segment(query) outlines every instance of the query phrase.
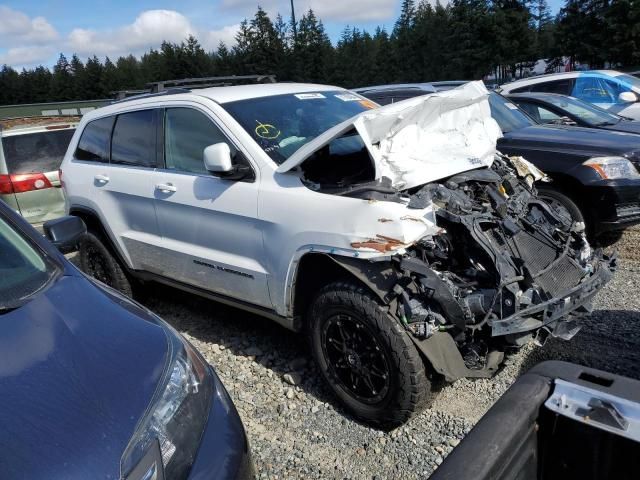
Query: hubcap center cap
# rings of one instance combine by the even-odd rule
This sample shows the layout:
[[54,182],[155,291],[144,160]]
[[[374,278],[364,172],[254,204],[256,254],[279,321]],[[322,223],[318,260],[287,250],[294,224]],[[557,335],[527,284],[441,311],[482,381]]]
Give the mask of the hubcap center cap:
[[350,366],[354,367],[355,368],[360,368],[360,364],[361,364],[359,356],[354,352],[347,352],[346,359]]

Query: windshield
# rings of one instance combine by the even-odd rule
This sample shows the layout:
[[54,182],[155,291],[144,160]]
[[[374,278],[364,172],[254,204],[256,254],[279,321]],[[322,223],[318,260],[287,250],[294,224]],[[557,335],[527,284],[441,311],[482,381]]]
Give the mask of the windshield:
[[56,272],[55,266],[23,236],[0,216],[0,312],[12,309],[21,305],[29,297],[44,287]]
[[623,74],[615,76],[615,78],[631,85],[635,90],[640,91],[640,78],[638,78],[634,76],[626,74]]
[[489,102],[492,116],[496,121],[500,127],[503,133],[506,133],[530,126],[535,125],[535,122],[513,103],[495,92],[489,93]]
[[364,111],[377,107],[374,103],[350,92],[338,90],[309,93],[290,94],[257,98],[227,103],[222,105],[277,164],[281,164],[300,148],[327,130]]
[[592,126],[596,126],[617,123],[622,119],[618,116],[610,113],[598,107],[572,97],[548,96],[545,100],[563,110]]

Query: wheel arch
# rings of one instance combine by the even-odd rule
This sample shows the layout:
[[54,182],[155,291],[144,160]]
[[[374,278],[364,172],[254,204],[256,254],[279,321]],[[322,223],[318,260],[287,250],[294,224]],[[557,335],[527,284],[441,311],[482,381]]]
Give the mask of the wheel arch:
[[389,262],[369,262],[358,259],[324,253],[308,252],[298,260],[293,282],[290,287],[291,311],[294,317],[303,318],[314,296],[323,286],[335,281],[344,280],[351,280],[368,289],[385,304],[389,303],[388,295],[398,278]]
[[90,208],[82,206],[73,206],[69,208],[69,215],[76,216],[83,220],[88,230],[98,234],[105,240],[107,248],[114,254],[122,266],[130,273],[131,268],[129,264],[120,252],[108,231],[105,227],[98,213],[94,210]]

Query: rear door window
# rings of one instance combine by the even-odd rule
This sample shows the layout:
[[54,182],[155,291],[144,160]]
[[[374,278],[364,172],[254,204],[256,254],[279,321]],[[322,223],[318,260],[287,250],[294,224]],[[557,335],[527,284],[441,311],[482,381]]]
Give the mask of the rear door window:
[[132,112],[124,113],[117,116],[112,136],[111,155],[111,163],[143,167],[156,168],[156,125],[155,120],[156,114],[155,110],[143,110]]
[[66,129],[9,136],[2,138],[2,144],[4,156],[9,174],[21,174],[41,172],[50,172],[58,170],[74,132],[74,129]]
[[112,127],[114,121],[114,117],[107,117],[95,120],[87,124],[82,133],[74,157],[79,160],[109,163],[109,145]]

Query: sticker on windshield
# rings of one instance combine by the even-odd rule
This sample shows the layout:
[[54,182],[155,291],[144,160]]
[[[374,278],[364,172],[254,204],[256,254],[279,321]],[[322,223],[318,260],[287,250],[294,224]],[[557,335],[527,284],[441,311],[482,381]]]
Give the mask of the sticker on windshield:
[[518,110],[518,108],[515,104],[511,103],[505,103],[506,107],[513,110]]
[[344,94],[339,94],[333,95],[337,98],[345,102],[362,100],[360,99],[362,98],[354,94],[346,93]]
[[258,124],[255,129],[255,134],[260,138],[269,140],[273,140],[278,138],[282,132],[274,126],[270,124],[260,122],[256,120]]
[[302,93],[300,94],[295,94],[295,97],[301,100],[319,99],[323,99],[326,98],[323,94],[319,93]]

